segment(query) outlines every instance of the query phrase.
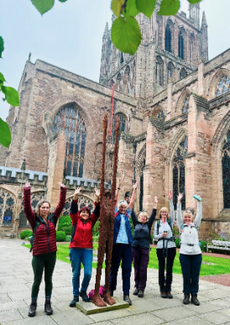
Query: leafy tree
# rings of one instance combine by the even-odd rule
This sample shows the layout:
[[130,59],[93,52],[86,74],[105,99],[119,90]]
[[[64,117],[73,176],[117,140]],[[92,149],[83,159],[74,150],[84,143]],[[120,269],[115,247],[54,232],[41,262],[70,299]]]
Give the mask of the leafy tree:
[[[139,24],[135,18],[138,13],[142,13],[150,19],[155,7],[157,0],[111,0],[111,8],[114,14],[117,18],[114,21],[111,30],[111,39],[117,49],[124,53],[135,54],[141,42],[142,37]],[[4,86],[5,79],[2,73],[0,71],[0,90],[5,96],[3,99],[13,106],[19,106],[19,93],[13,88]],[[160,10],[158,11],[158,15],[174,15],[179,11],[180,5],[180,0],[162,0],[160,4]],[[8,124],[0,118],[0,144],[6,147],[9,147],[11,140],[11,133]],[[51,9],[54,5],[55,0],[31,0],[32,3],[42,15]],[[0,58],[2,58],[2,53],[4,50],[4,40],[0,35]],[[199,3],[202,0],[186,0],[191,4]],[[65,2],[68,0],[59,0],[59,2]]]

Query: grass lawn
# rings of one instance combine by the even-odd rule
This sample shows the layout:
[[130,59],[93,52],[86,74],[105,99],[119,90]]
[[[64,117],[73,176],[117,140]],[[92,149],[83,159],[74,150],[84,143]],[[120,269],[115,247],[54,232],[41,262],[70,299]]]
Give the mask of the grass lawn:
[[[202,258],[202,264],[200,274],[200,276],[217,275],[230,273],[230,259],[225,258],[221,258],[203,255]],[[150,258],[148,268],[153,268],[158,269],[158,260],[156,254],[156,249],[157,248],[153,247],[150,252]],[[176,255],[174,262],[173,269],[173,273],[180,274],[181,274],[181,268],[179,258],[179,252],[177,252]]]
[[[205,264],[202,264],[201,269],[200,276],[217,275],[230,273],[230,259],[225,258],[221,258],[203,255],[202,258],[202,262]],[[58,244],[57,259],[66,262],[70,264],[69,255],[69,243]],[[148,268],[153,268],[158,269],[158,260],[156,254],[156,248],[152,247],[150,252],[150,256]],[[181,274],[181,269],[179,259],[179,253],[177,252],[174,262],[173,271],[173,273],[180,274]],[[98,244],[94,244],[94,250],[97,250],[98,246]],[[96,268],[97,264],[98,263],[93,263],[93,268]],[[26,244],[25,246],[29,248],[30,248],[30,244]]]

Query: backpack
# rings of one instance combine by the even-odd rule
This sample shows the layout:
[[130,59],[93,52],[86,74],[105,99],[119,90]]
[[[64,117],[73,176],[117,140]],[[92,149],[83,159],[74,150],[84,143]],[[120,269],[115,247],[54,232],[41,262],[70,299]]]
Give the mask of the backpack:
[[[30,246],[30,251],[31,253],[33,249],[33,245],[36,231],[39,226],[41,222],[36,218],[36,221],[35,226],[33,232],[33,234],[30,238],[29,236],[31,247]],[[51,217],[47,219],[47,221],[50,220],[53,224],[55,227],[54,219],[53,221],[52,215]]]
[[[174,241],[175,241],[174,231],[173,230],[171,222],[171,218],[168,218],[167,221],[171,229],[172,233],[172,235],[171,240]],[[157,235],[159,235],[160,221],[161,220],[157,220]]]

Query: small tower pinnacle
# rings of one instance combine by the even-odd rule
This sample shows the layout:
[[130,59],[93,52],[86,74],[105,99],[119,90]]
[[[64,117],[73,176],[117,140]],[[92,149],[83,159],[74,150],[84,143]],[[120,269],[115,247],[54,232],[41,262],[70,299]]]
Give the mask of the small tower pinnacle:
[[194,24],[197,29],[201,28],[200,27],[200,4],[199,3],[192,5],[193,4],[189,4],[189,18],[194,20]]

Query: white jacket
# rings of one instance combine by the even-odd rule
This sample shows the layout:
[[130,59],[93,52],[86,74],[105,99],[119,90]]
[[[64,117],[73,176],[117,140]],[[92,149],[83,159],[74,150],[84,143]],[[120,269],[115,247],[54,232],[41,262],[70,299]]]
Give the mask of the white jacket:
[[189,225],[184,224],[181,209],[181,204],[177,204],[177,214],[176,212],[178,226],[181,236],[181,245],[180,252],[181,254],[190,255],[197,255],[202,253],[200,247],[200,245],[198,235],[198,229],[200,225],[202,217],[202,204],[201,202],[197,202],[197,213],[194,222]]

